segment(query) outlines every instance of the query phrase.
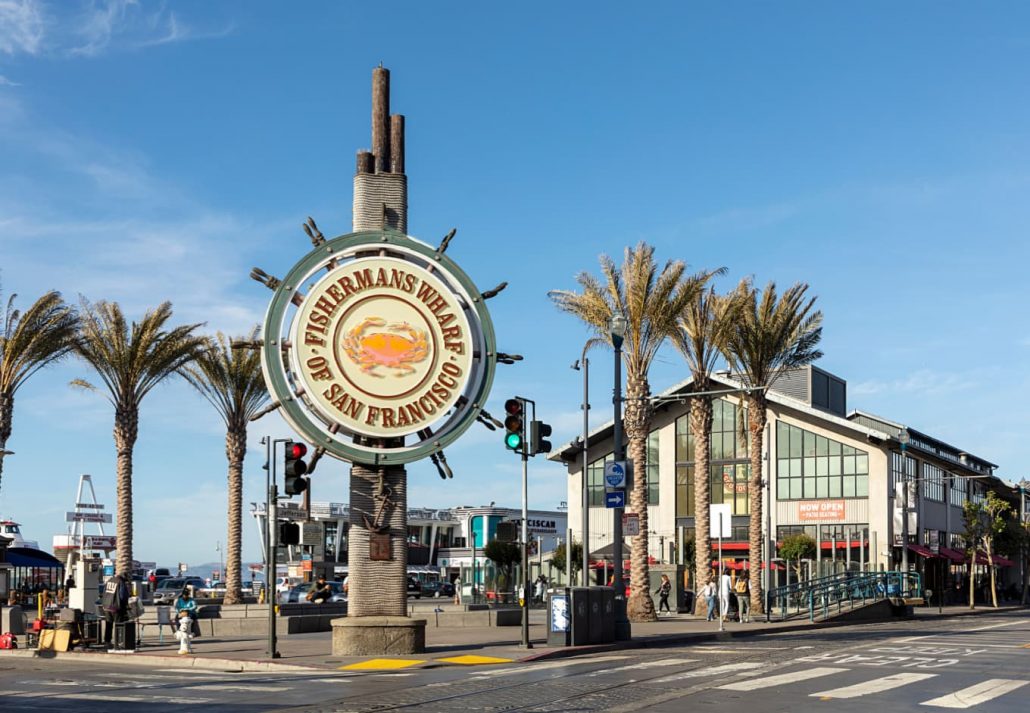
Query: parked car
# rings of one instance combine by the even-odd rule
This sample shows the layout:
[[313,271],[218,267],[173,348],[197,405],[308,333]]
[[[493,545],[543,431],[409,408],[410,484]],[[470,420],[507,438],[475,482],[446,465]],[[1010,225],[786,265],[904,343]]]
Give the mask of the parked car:
[[153,600],[154,604],[173,604],[175,600],[186,586],[190,586],[194,588],[194,593],[206,587],[203,579],[199,577],[174,577],[165,579],[161,583],[153,593]]
[[[298,585],[292,588],[280,597],[280,603],[303,603],[307,602],[307,595],[315,586],[315,582],[307,582]],[[346,601],[341,582],[330,581],[326,583],[331,587],[332,595],[328,601],[331,602],[341,602]]]
[[301,579],[297,577],[281,576],[277,576],[276,581],[275,590],[277,594],[284,594],[294,587],[301,583]]
[[407,578],[407,596],[414,596],[416,599],[420,599],[422,595],[422,586],[418,579],[409,575]]
[[422,595],[428,597],[453,597],[454,593],[454,587],[453,583],[444,581],[433,580],[422,583]]

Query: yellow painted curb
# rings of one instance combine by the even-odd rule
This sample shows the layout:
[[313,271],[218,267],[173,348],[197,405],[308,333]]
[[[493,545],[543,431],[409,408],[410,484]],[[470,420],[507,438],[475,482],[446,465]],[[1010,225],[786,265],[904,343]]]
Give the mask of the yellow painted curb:
[[438,661],[462,665],[474,665],[491,664],[512,663],[512,659],[472,655],[465,655],[461,656],[436,659]]
[[339,667],[339,670],[388,670],[405,668],[416,665],[425,663],[425,660],[402,659],[390,659],[378,658]]

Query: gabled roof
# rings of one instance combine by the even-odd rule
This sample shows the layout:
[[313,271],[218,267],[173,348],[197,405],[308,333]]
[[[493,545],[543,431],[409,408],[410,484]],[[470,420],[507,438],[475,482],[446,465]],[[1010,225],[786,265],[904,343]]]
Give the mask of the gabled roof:
[[[975,456],[914,428],[862,410],[852,410],[846,417],[850,420],[860,421],[868,425],[877,424],[884,430],[893,431],[895,440],[900,431],[905,430],[909,432],[911,439],[909,445],[916,449],[972,470],[988,470],[997,468],[997,465]],[[967,462],[972,463],[972,466],[962,462],[962,456],[966,457]]]

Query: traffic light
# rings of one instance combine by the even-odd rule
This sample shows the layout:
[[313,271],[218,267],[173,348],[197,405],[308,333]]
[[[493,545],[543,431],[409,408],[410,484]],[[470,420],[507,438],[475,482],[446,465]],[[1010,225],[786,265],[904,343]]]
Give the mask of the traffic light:
[[286,522],[280,523],[279,538],[279,543],[283,545],[299,545],[301,529],[299,524],[294,522]]
[[552,443],[545,439],[552,434],[552,426],[541,421],[532,421],[530,425],[530,455],[535,455],[541,453],[549,453],[552,449]]
[[506,431],[505,438],[505,444],[508,449],[523,454],[525,437],[524,406],[523,401],[517,398],[512,398],[505,402],[506,417],[504,423]]
[[287,441],[285,445],[285,459],[284,463],[285,485],[285,491],[287,495],[294,495],[302,493],[307,489],[308,483],[304,476],[307,471],[307,466],[303,459],[307,452],[307,448],[304,444]]

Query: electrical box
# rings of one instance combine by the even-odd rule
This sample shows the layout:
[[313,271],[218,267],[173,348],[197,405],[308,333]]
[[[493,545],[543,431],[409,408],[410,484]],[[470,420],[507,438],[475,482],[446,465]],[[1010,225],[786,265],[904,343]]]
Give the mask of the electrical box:
[[78,609],[84,612],[94,612],[96,603],[99,596],[99,587],[102,565],[98,559],[81,559],[75,562],[74,575],[75,586],[69,592],[69,608]]

